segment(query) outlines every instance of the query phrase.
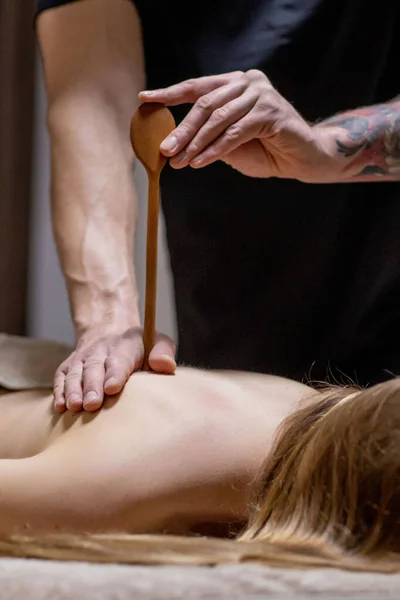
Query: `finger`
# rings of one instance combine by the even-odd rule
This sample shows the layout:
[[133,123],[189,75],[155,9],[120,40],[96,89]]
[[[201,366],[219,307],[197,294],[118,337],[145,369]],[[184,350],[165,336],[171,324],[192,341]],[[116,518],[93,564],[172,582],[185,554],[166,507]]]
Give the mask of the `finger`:
[[244,72],[238,71],[234,72],[190,79],[168,87],[155,90],[146,90],[139,93],[139,99],[143,102],[159,102],[168,106],[173,106],[185,103],[189,103],[193,104],[199,98],[217,88],[223,86],[236,79],[242,76]]
[[226,129],[222,135],[205,149],[203,152],[198,155],[189,163],[191,167],[198,168],[206,166],[220,159],[242,145],[257,137],[260,133],[262,129],[262,124],[252,110],[250,113]]
[[64,392],[65,380],[65,373],[60,369],[55,373],[53,392],[54,408],[57,412],[62,413],[66,410],[66,404]]
[[241,119],[253,109],[257,102],[259,96],[256,90],[249,90],[231,101],[214,110],[209,118],[190,141],[182,152],[170,160],[171,166],[175,168],[182,168],[188,165],[190,161],[200,154],[213,142],[220,137],[227,128]]
[[149,356],[149,364],[151,369],[155,372],[162,374],[173,374],[176,369],[176,363],[175,359],[176,347],[175,343],[167,336],[158,334],[155,345]]
[[82,362],[77,362],[69,368],[65,376],[64,389],[64,393],[67,409],[76,412],[80,411],[82,408],[83,397],[82,399],[82,380],[83,366]]
[[83,407],[85,411],[92,412],[97,410],[102,406],[104,397],[105,360],[106,356],[104,355],[98,357],[85,360],[83,367]]
[[245,80],[236,80],[209,93],[200,97],[196,102],[188,114],[169,136],[161,143],[160,148],[161,152],[167,156],[172,156],[177,154],[188,145],[201,128],[209,119],[216,109],[219,109],[227,103],[241,95],[246,88]]
[[140,341],[129,341],[123,346],[121,345],[108,356],[105,362],[105,380],[104,389],[106,394],[110,395],[114,395],[120,392],[132,373],[136,370],[140,368],[143,360],[143,347],[141,339]]

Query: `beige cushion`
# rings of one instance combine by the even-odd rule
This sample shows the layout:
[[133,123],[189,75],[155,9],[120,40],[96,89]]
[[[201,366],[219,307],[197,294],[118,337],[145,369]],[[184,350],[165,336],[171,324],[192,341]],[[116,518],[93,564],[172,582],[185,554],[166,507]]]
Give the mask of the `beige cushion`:
[[53,341],[40,340],[10,335],[2,333],[0,337],[0,386],[10,390],[20,390],[38,388],[53,388],[53,377],[56,369],[70,354],[71,348]]

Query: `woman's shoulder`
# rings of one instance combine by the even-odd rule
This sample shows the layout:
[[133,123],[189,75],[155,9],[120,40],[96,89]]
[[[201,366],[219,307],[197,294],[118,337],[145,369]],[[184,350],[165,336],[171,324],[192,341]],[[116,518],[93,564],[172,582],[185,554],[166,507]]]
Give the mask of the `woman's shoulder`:
[[178,366],[174,375],[166,375],[149,372],[138,372],[131,375],[125,387],[126,391],[133,390],[138,387],[148,390],[186,389],[188,387],[194,391],[198,385],[202,389],[208,387],[217,389],[223,386],[236,386],[241,390],[249,388],[255,390],[265,388],[273,390],[292,393],[296,392],[300,395],[309,395],[314,392],[309,386],[301,382],[275,375],[241,371],[201,369],[188,366]]
[[185,366],[177,368],[175,375],[158,375],[153,373],[143,372],[133,374],[127,383],[123,395],[143,399],[146,403],[151,402],[155,404],[162,403],[163,409],[167,406],[174,407],[185,412],[204,409],[223,410],[228,408],[232,410],[238,409],[258,410],[257,405],[263,409],[278,404],[284,413],[297,407],[300,401],[315,394],[311,388],[304,384],[293,380],[273,375],[236,371],[198,369]]

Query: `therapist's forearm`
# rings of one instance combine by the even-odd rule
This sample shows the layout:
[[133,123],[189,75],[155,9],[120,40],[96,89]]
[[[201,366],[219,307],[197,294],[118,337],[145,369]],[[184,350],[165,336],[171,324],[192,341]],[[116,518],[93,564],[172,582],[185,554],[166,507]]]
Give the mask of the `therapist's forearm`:
[[339,114],[322,122],[314,127],[326,136],[326,140],[330,147],[329,154],[337,160],[341,168],[335,172],[339,175],[334,179],[339,182],[376,181],[395,181],[400,180],[400,96],[384,104],[356,109]]
[[78,338],[93,329],[108,330],[127,328],[139,324],[138,302],[133,263],[133,245],[136,214],[136,196],[132,175],[132,151],[129,144],[128,132],[121,131],[116,127],[113,112],[104,104],[81,101],[78,106],[73,104],[74,116],[68,114],[68,108],[56,109],[49,114],[49,127],[52,145],[52,210],[54,231],[63,272],[65,276]]
[[39,16],[37,27],[44,68],[48,103],[48,125],[51,141],[52,181],[52,211],[54,232],[79,340],[87,333],[97,338],[115,331],[120,333],[139,324],[137,291],[133,266],[133,247],[136,212],[136,197],[132,175],[133,152],[129,140],[130,119],[138,103],[137,95],[144,83],[144,61],[139,18],[132,2],[108,0],[84,1],[64,4]]

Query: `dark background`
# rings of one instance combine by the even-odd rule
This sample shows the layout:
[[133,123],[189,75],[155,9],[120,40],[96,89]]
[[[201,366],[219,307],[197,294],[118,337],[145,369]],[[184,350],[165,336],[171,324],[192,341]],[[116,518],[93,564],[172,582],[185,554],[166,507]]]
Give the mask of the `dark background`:
[[30,195],[33,128],[35,44],[33,21],[36,0],[0,0],[0,205],[0,331],[17,334],[24,334],[26,330],[27,281]]

